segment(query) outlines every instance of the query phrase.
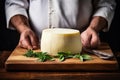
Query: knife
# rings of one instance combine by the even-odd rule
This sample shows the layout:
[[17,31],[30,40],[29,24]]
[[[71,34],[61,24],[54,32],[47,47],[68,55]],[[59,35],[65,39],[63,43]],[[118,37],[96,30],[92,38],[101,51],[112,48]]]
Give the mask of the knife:
[[87,52],[94,54],[100,58],[102,59],[106,59],[105,60],[113,58],[113,54],[108,53],[96,50],[92,49],[94,50],[83,48],[84,51]]

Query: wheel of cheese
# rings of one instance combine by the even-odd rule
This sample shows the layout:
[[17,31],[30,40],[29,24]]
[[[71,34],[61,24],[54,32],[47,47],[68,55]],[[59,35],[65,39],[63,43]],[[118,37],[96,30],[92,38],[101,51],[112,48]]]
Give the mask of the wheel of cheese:
[[80,33],[79,30],[72,29],[60,28],[54,28],[52,29],[47,29],[43,30],[41,40],[41,51],[43,52],[47,52],[49,54],[54,56],[57,55],[58,52],[70,52],[74,54],[79,53],[81,52],[82,46],[80,37]]

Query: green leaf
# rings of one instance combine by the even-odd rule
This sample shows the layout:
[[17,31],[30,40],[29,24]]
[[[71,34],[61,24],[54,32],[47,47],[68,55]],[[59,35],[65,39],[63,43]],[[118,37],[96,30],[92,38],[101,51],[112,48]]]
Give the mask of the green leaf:
[[50,60],[54,60],[52,56],[51,58],[51,56],[46,53],[48,52],[33,52],[33,50],[28,50],[24,55],[24,56],[29,57],[33,57],[38,58],[38,61],[45,62],[43,61]]
[[70,52],[58,52],[58,55],[55,57],[58,57],[60,61],[63,61],[68,58],[72,58],[73,56],[74,55]]
[[34,54],[33,50],[28,50],[24,55],[24,56],[29,57],[33,57],[34,55]]
[[79,58],[80,56],[80,54],[76,54],[72,57],[75,58]]
[[62,54],[61,56],[60,54],[59,59],[61,62],[65,60],[65,58]]
[[58,52],[57,56],[51,57],[53,56],[48,55],[47,52],[33,52],[33,50],[28,50],[24,55],[24,56],[29,57],[34,57],[39,59],[37,60],[43,62],[49,60],[54,61],[55,60],[54,57],[59,58],[59,59],[61,62],[65,60],[65,59],[72,58],[77,58],[81,60],[79,61],[90,60],[93,58],[89,55],[87,54],[83,54],[77,53],[79,54],[74,54],[70,52]]
[[82,56],[84,60],[91,60],[92,59],[90,55],[86,54],[83,54]]
[[81,56],[79,56],[80,61],[84,62],[83,61],[83,57]]

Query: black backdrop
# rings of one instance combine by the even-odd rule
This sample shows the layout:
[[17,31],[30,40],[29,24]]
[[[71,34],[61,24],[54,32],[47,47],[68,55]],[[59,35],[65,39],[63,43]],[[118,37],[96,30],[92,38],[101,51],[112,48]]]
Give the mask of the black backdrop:
[[[0,50],[13,50],[16,46],[19,40],[19,35],[17,31],[10,30],[6,28],[5,12],[4,7],[4,1],[6,0],[0,0]],[[102,32],[101,31],[100,36],[103,41],[107,41],[110,45],[113,51],[120,51],[120,38],[119,40],[120,36],[120,29],[119,31],[120,23],[120,0],[116,0],[117,4],[115,15],[113,21],[111,25],[111,27],[109,31],[110,32]]]
[[0,0],[0,50],[13,50],[17,44],[19,39],[19,33],[18,35],[17,31],[10,30],[6,28],[6,22],[5,15],[4,4],[5,0]]
[[116,8],[114,17],[110,28],[109,32],[108,32],[104,34],[105,33],[102,34],[104,38],[105,35],[106,38],[105,39],[110,45],[114,52],[115,51],[120,51],[120,0],[116,0],[117,5]]

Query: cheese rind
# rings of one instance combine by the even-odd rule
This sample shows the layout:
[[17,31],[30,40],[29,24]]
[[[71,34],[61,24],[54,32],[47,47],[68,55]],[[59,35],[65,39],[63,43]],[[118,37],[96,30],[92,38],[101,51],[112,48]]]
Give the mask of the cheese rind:
[[47,53],[54,56],[57,55],[58,52],[69,52],[67,51],[74,53],[74,54],[76,53],[80,53],[82,48],[82,46],[80,36],[80,32],[78,30],[70,29],[59,28],[56,28],[52,29],[47,29],[43,30],[41,40],[41,51],[44,52],[49,52]]

